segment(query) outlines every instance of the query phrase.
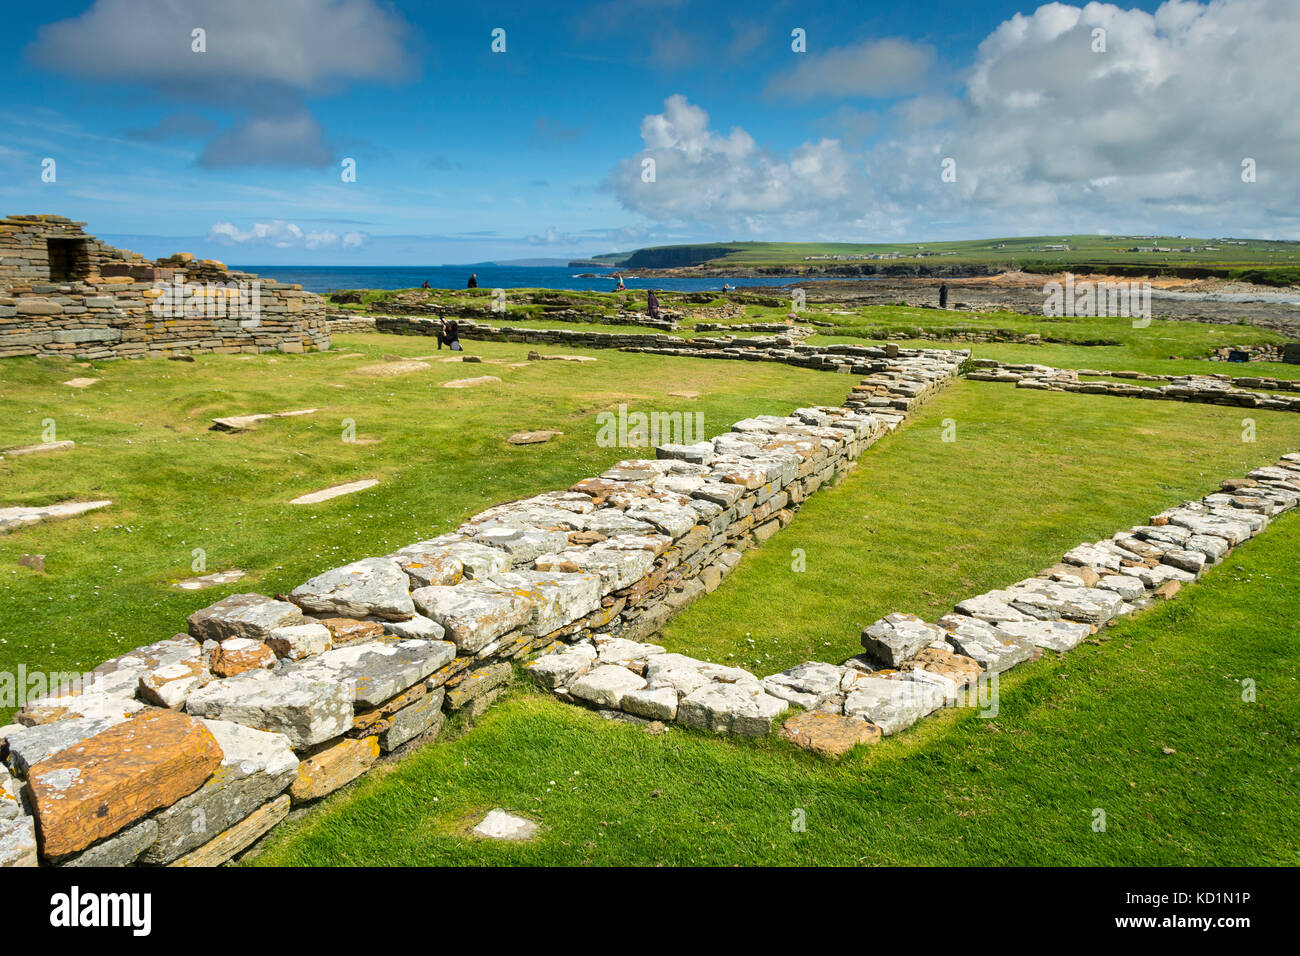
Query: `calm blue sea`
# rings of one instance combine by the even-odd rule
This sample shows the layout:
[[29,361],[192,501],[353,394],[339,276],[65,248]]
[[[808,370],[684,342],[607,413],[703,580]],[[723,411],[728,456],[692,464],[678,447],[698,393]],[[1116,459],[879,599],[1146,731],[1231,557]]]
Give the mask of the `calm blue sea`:
[[[579,273],[609,271],[604,269],[500,266],[362,267],[333,267],[233,265],[232,268],[288,283],[299,284],[306,290],[320,293],[342,289],[398,289],[419,287],[427,280],[433,288],[463,288],[471,272],[477,272],[479,288],[544,288],[574,290],[613,291],[617,280],[606,278],[577,278]],[[782,286],[797,282],[819,281],[808,277],[778,276],[753,277],[663,278],[641,279],[625,275],[625,283],[629,288],[680,291],[720,290],[725,281],[734,286]]]

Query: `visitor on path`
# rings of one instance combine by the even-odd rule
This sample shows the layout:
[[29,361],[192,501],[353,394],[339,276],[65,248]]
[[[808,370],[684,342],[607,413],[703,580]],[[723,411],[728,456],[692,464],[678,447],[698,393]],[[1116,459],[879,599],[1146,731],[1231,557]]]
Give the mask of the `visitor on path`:
[[724,282],[722,289],[723,293],[727,293],[731,291],[731,287],[729,283]]
[[478,287],[477,275],[475,273],[470,276],[467,283],[467,288],[473,289]]
[[459,351],[463,351],[458,336],[458,325],[454,319],[450,321],[442,319],[438,335],[438,348],[440,351],[445,343],[450,350]]
[[654,290],[648,290],[648,311],[651,318],[657,321],[660,319],[659,306],[659,302]]
[[940,285],[939,296],[939,308],[947,310],[948,304],[948,285],[944,283]]
[[625,291],[626,287],[623,278],[620,273],[617,277],[618,281],[614,291],[618,292],[621,291]]
[[422,289],[427,290],[431,288],[428,280],[425,280],[422,285]]

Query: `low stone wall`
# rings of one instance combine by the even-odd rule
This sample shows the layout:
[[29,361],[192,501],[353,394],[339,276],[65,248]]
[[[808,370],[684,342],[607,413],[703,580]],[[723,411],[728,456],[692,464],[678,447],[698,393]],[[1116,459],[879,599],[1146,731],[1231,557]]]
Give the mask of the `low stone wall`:
[[[66,687],[23,708],[16,724],[0,729],[0,863],[75,865],[207,865],[221,863],[245,849],[286,816],[291,805],[315,800],[361,775],[383,753],[436,736],[448,712],[477,716],[500,695],[519,658],[556,655],[586,641],[610,664],[727,576],[747,549],[785,528],[805,499],[834,478],[919,403],[955,378],[966,351],[877,351],[858,360],[869,372],[842,407],[801,408],[789,417],[762,416],[736,423],[730,433],[693,444],[659,446],[656,460],[629,460],[564,490],[490,508],[451,533],[323,573],[280,598],[240,593],[189,616],[188,632],[140,648],[98,666],[84,686]],[[733,715],[728,673],[707,671],[694,693],[680,695],[679,723],[750,733],[784,708],[779,701],[753,700]]]
[[328,312],[327,326],[330,334],[361,333],[376,331],[375,318],[367,316],[355,316],[344,313]]
[[[732,336],[698,336],[690,338],[650,333],[619,333],[569,329],[541,329],[480,324],[466,321],[459,326],[461,339],[559,345],[577,348],[614,349],[644,354],[667,355],[725,360],[780,362],[803,368],[859,374],[869,374],[876,359],[916,353],[891,344],[883,346],[839,344],[831,345],[808,345],[787,334],[744,338]],[[426,319],[386,316],[377,316],[376,331],[397,334],[436,335],[438,323]]]
[[860,639],[865,652],[839,665],[809,661],[762,680],[763,692],[806,709],[783,725],[781,734],[797,745],[832,755],[898,732],[946,706],[974,706],[995,717],[997,711],[996,688],[988,679],[1046,651],[1068,652],[1102,629],[1161,600],[1171,599],[1238,546],[1267,528],[1272,518],[1300,505],[1300,454],[1287,454],[1275,465],[1254,470],[1246,478],[1223,481],[1219,491],[1153,516],[1148,524],[1131,527],[1099,542],[1080,544],[1035,577],[963,601],[933,624],[914,615],[893,613],[865,628]]
[[[1014,383],[1019,388],[1061,391],[1150,399],[1192,402],[1241,407],[1300,412],[1300,395],[1275,395],[1250,390],[1265,389],[1274,392],[1300,392],[1300,380],[1278,379],[1254,376],[1232,377],[1225,375],[1157,375],[1128,371],[1109,371],[1085,369],[1061,369],[1048,366],[1002,363],[988,359],[974,359],[973,364],[976,368],[966,376],[971,380]],[[1129,379],[1134,381],[1167,383],[1157,388],[1114,382],[1080,381],[1081,376]]]
[[1238,545],[1267,528],[1271,518],[1300,505],[1300,454],[1293,454],[1244,478],[1222,482],[1223,490],[1158,514],[1148,525],[1129,528],[1099,542],[1081,544],[1039,575],[963,601],[934,624],[907,613],[892,613],[865,628],[860,639],[865,652],[841,664],[810,661],[761,679],[747,671],[670,653],[657,644],[620,642],[613,648],[585,640],[530,665],[535,681],[564,701],[615,711],[630,720],[670,720],[715,731],[761,737],[771,731],[772,719],[793,703],[805,710],[782,724],[781,735],[796,745],[831,756],[899,732],[946,706],[974,706],[996,716],[996,675],[1047,651],[1068,652],[1103,628],[1162,599],[1170,599]]

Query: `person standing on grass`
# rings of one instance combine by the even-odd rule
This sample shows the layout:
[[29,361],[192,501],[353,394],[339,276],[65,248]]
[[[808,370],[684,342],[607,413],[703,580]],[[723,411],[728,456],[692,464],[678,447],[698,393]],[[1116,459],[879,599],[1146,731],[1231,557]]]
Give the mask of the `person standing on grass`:
[[654,290],[648,290],[648,311],[652,319],[656,321],[660,320],[659,307],[659,302]]
[[467,283],[467,288],[474,289],[478,287],[477,275],[475,273],[470,276]]
[[949,288],[946,282],[941,284],[939,292],[939,308],[946,310],[948,306],[948,296]]

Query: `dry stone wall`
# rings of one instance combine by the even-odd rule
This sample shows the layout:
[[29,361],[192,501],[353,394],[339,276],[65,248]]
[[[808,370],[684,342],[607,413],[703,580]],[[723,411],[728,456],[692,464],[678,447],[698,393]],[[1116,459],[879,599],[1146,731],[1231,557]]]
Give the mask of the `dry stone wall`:
[[323,299],[296,286],[228,270],[222,263],[181,254],[154,262],[125,250],[116,249],[83,232],[85,224],[54,216],[10,216],[0,220],[0,356],[53,355],[93,359],[129,358],[199,352],[299,352],[330,347]]
[[[1085,369],[1061,369],[1044,365],[1003,363],[989,359],[976,359],[971,362],[976,368],[966,376],[971,380],[1013,383],[1020,388],[1150,399],[1193,402],[1242,407],[1300,412],[1300,381],[1257,376],[1199,375],[1155,375],[1130,371],[1108,371]],[[1082,381],[1081,377],[1105,377],[1164,384],[1152,386],[1100,381]],[[1293,392],[1297,394],[1268,394],[1271,392]]]
[[[735,423],[731,432],[693,445],[661,445],[657,459],[624,461],[567,489],[487,509],[455,532],[325,572],[281,597],[235,594],[191,615],[183,632],[102,663],[85,686],[64,688],[23,708],[15,724],[0,729],[0,863],[69,865],[201,865],[221,863],[246,848],[283,818],[291,805],[317,799],[356,778],[385,753],[436,735],[448,713],[480,714],[503,692],[517,660],[541,655],[532,671],[540,677],[589,648],[603,667],[582,687],[568,686],[575,699],[622,708],[646,682],[622,665],[669,617],[719,585],[748,549],[785,527],[806,498],[851,465],[862,451],[901,423],[908,411],[955,378],[965,351],[877,351],[858,360],[870,369],[843,406],[798,409],[788,417],[761,416]],[[768,732],[784,701],[750,691],[734,670],[700,663],[689,694],[650,688],[637,711],[732,733]]]
[[860,636],[864,652],[840,664],[810,661],[760,679],[747,671],[671,653],[658,644],[583,639],[530,665],[534,679],[561,699],[632,719],[669,721],[721,733],[760,737],[771,732],[773,719],[793,704],[804,709],[781,725],[781,736],[797,745],[832,757],[899,732],[947,706],[974,706],[996,716],[996,676],[1047,651],[1068,652],[1104,628],[1161,600],[1171,599],[1239,545],[1267,528],[1272,518],[1300,505],[1300,454],[1292,454],[1241,479],[1223,481],[1220,491],[1167,510],[1106,540],[1082,543],[1037,576],[965,600],[933,624],[909,613],[892,613],[865,628]]

